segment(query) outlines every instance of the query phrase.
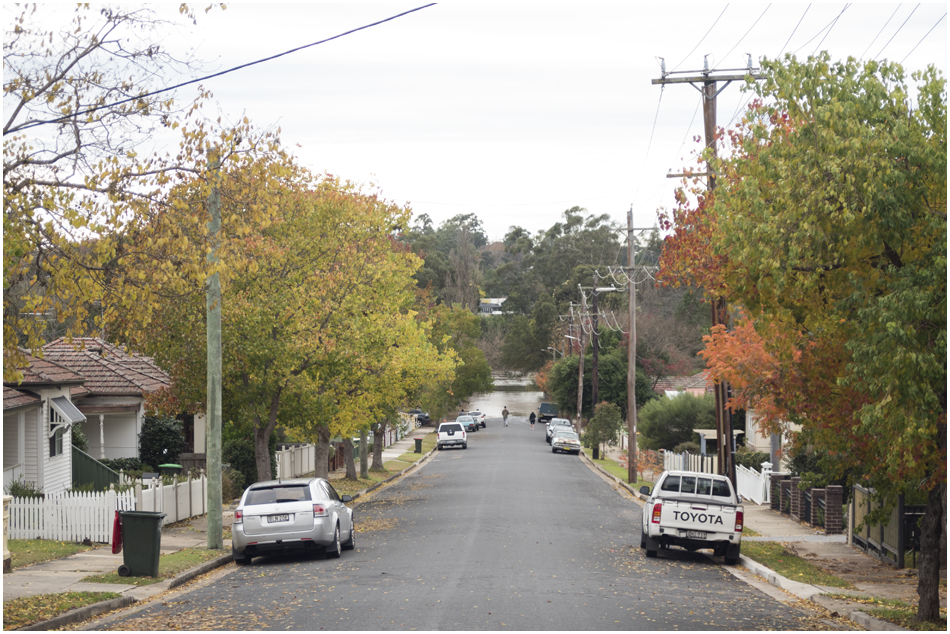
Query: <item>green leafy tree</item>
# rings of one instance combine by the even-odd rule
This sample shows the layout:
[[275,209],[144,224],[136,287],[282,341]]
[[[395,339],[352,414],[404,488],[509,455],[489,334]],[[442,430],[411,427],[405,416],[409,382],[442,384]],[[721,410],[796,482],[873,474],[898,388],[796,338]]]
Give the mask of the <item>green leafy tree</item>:
[[143,463],[157,469],[161,464],[178,464],[180,456],[185,448],[182,422],[168,415],[147,415],[143,421],[139,441],[140,458]]
[[584,440],[592,447],[594,459],[598,459],[601,447],[606,444],[613,444],[617,442],[624,427],[620,408],[610,402],[601,402],[595,407],[594,414],[584,432]]
[[682,197],[674,235],[667,239],[663,268],[719,295],[747,311],[733,333],[720,328],[711,333],[704,356],[716,377],[731,381],[737,404],[749,404],[772,420],[795,420],[811,431],[810,442],[837,458],[827,464],[832,479],[854,468],[885,504],[883,513],[909,488],[927,493],[927,512],[922,520],[918,619],[929,622],[939,619],[939,556],[946,506],[946,230],[946,83],[934,67],[915,74],[910,85],[900,64],[850,59],[835,63],[824,53],[801,62],[792,56],[762,63],[766,80],[754,87],[763,101],[755,103],[743,123],[727,135],[731,150],[714,162],[719,187],[694,205]]
[[705,395],[700,398],[687,393],[671,398],[658,398],[644,405],[640,410],[638,416],[638,430],[641,436],[641,446],[645,449],[657,450],[662,449],[672,450],[681,443],[695,441],[693,429],[715,429],[715,403],[712,395]]

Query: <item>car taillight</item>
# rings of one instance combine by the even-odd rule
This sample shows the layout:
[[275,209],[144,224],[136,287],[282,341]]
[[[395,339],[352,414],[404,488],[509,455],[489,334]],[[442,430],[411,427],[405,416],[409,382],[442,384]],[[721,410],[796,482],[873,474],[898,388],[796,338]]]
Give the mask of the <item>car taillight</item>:
[[736,518],[735,531],[740,533],[743,529],[744,513],[741,511],[736,511]]
[[313,504],[313,512],[314,516],[328,516],[328,512],[325,506],[321,504]]
[[662,504],[658,503],[654,505],[652,515],[652,523],[656,524],[660,524],[661,509],[661,505]]
[[243,511],[241,510],[236,510],[234,514],[233,521],[233,523],[243,523]]

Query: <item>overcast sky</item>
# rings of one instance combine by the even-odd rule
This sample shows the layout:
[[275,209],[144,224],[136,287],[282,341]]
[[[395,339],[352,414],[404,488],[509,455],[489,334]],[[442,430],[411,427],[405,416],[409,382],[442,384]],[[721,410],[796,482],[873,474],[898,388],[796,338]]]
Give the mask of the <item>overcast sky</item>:
[[[625,223],[626,210],[633,206],[636,226],[653,226],[658,206],[671,206],[677,181],[664,177],[670,171],[680,171],[698,147],[692,138],[703,134],[699,92],[688,85],[653,86],[650,80],[660,77],[659,57],[665,57],[667,71],[702,70],[706,54],[711,69],[745,68],[747,53],[755,60],[791,51],[801,59],[823,48],[836,60],[850,56],[901,61],[909,72],[933,64],[946,73],[947,45],[946,4],[641,3],[628,1],[536,2],[445,1],[392,21],[269,62],[207,81],[220,111],[236,119],[245,114],[260,127],[281,126],[283,141],[306,167],[364,183],[376,182],[383,195],[439,222],[458,214],[476,213],[491,239],[501,239],[513,224],[535,232],[549,227],[575,204]],[[202,15],[187,39],[208,72],[227,69],[338,34],[426,4],[422,1],[273,4],[228,3],[227,9]],[[734,83],[719,94],[718,124],[726,127],[750,97]],[[185,88],[178,99],[191,99],[196,91]]]

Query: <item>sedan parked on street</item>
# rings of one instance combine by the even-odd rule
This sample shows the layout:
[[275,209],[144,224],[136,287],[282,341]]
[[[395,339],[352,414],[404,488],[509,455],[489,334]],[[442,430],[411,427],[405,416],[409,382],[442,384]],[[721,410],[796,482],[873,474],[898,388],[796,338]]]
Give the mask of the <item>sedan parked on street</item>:
[[475,418],[469,415],[461,415],[454,421],[463,425],[466,430],[471,432],[478,431],[479,425]]
[[340,496],[328,481],[320,478],[259,482],[251,485],[244,493],[234,515],[232,530],[232,557],[236,564],[249,564],[254,556],[286,551],[325,552],[328,558],[338,558],[343,550],[355,549],[355,527],[352,510],[345,504],[353,499],[348,495]]
[[576,431],[569,420],[561,418],[552,418],[547,425],[546,436],[546,442],[551,443],[554,435],[558,431],[566,430],[567,431]]
[[566,428],[560,428],[555,433],[551,443],[553,454],[562,451],[573,453],[576,455],[580,453],[581,444],[577,433]]

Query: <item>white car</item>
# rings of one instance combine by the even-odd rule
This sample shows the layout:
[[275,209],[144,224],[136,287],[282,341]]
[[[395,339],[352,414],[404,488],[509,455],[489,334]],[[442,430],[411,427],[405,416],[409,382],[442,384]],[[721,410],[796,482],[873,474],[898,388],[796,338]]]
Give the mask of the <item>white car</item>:
[[546,440],[549,444],[551,443],[555,433],[559,431],[576,431],[569,420],[561,418],[553,418],[547,423],[546,436]]
[[473,417],[479,424],[481,428],[486,428],[486,416],[483,412],[477,411],[472,411],[468,412],[468,415]]
[[457,421],[455,422],[447,422],[440,424],[437,434],[437,449],[441,450],[447,447],[460,447],[463,449],[467,449],[467,434],[465,429],[463,423]]
[[580,454],[581,444],[577,433],[569,430],[565,427],[559,427],[555,433],[551,443],[552,447],[552,453],[556,453],[562,451],[569,453]]
[[724,476],[690,471],[667,471],[662,473],[652,491],[644,485],[639,491],[649,497],[642,511],[642,530],[640,547],[645,550],[647,557],[656,557],[659,550],[675,545],[692,552],[699,549],[713,549],[715,555],[724,557],[726,565],[734,565],[739,561],[744,515],[744,507],[730,480]]
[[328,481],[320,478],[259,482],[251,485],[244,493],[234,515],[232,529],[232,558],[236,564],[249,564],[254,556],[287,551],[324,551],[329,558],[340,558],[341,550],[355,549],[355,527],[352,510],[345,504],[353,499],[348,495],[340,496]]

